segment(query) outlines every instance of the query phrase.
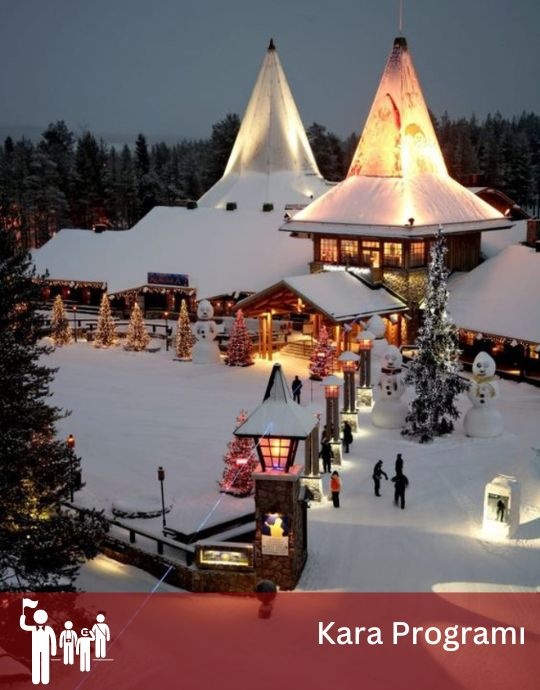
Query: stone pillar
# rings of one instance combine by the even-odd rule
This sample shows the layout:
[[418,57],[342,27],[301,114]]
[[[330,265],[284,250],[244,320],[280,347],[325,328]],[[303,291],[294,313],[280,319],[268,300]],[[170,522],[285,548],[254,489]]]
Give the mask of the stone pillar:
[[307,507],[305,502],[300,500],[300,486],[301,468],[293,464],[288,473],[272,470],[263,471],[260,465],[254,473],[256,525],[254,558],[257,578],[271,580],[280,588],[286,590],[294,589],[299,579],[307,558]]
[[320,502],[322,499],[322,484],[320,476],[319,463],[319,424],[317,424],[305,441],[305,459],[304,474],[302,478],[302,484],[308,488],[312,495],[314,501]]
[[339,397],[326,397],[326,414],[327,426],[329,433],[331,430],[331,445],[333,453],[333,464],[337,465],[341,465],[341,451],[340,428],[339,401]]

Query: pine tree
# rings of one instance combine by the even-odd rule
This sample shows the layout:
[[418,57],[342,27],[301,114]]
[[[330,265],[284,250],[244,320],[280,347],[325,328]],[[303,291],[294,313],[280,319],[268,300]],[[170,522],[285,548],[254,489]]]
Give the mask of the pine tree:
[[227,350],[227,364],[230,366],[248,366],[253,364],[252,352],[253,348],[252,338],[247,328],[242,310],[239,309],[232,327],[231,333]]
[[146,349],[150,341],[150,337],[146,329],[140,308],[137,302],[135,302],[132,311],[128,328],[126,343],[127,348],[132,350],[139,351]]
[[186,301],[182,300],[178,321],[177,322],[175,347],[177,358],[183,361],[191,361],[192,357],[192,350],[194,339],[187,308]]
[[51,336],[56,346],[62,346],[72,342],[72,333],[68,318],[66,314],[65,307],[61,296],[57,295],[54,302],[51,318]]
[[36,310],[40,287],[32,269],[29,255],[15,248],[7,233],[0,234],[0,393],[0,590],[34,591],[55,588],[71,590],[81,562],[96,555],[104,526],[102,517],[94,511],[75,512],[62,508],[62,502],[69,497],[74,478],[80,470],[80,460],[64,442],[55,438],[57,421],[66,415],[60,409],[48,405],[49,387],[56,371],[44,365],[40,359],[52,350],[39,342],[43,320]]
[[428,271],[428,281],[423,321],[417,340],[418,354],[409,365],[406,377],[406,383],[414,385],[416,394],[401,434],[416,438],[422,443],[430,441],[435,437],[452,432],[454,427],[453,421],[460,416],[456,406],[456,397],[466,389],[466,382],[458,375],[460,370],[457,329],[450,319],[446,311],[448,298],[447,283],[447,271],[445,267],[446,243],[440,227],[431,249],[431,259]]
[[102,298],[98,319],[98,321],[94,343],[94,347],[108,347],[114,344],[116,340],[116,335],[114,319],[111,314],[110,306],[110,302],[107,294],[105,293]]
[[319,338],[310,359],[309,369],[311,373],[310,378],[314,380],[320,380],[332,373],[335,367],[335,347],[331,344],[326,326],[322,324],[319,334]]
[[[235,437],[228,443],[227,452],[223,459],[225,466],[222,478],[219,483],[221,492],[226,493],[240,497],[246,497],[253,493],[254,486],[252,475],[258,463],[255,448],[254,441],[250,438],[241,438]],[[246,411],[241,410],[236,419],[236,428],[246,421],[248,415]]]

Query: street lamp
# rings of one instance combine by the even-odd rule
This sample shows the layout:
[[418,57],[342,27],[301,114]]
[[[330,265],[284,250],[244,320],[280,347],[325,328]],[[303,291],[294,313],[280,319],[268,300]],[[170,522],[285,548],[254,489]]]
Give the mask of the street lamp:
[[77,341],[77,322],[76,318],[77,312],[77,306],[73,304],[73,323],[74,339],[76,343]]
[[333,374],[324,378],[321,383],[324,387],[326,403],[326,429],[329,432],[334,443],[339,443],[339,400],[340,388],[343,384],[343,380]]
[[359,344],[360,364],[359,371],[359,384],[361,388],[367,388],[371,387],[371,351],[373,347],[373,342],[375,338],[374,334],[368,330],[363,330],[357,337],[357,341]]
[[315,425],[315,420],[312,414],[302,407],[297,405],[291,398],[288,386],[283,376],[280,364],[274,364],[262,404],[254,410],[247,420],[234,431],[234,435],[238,437],[252,437],[255,441],[257,451],[261,466],[262,472],[273,471],[288,473],[294,462],[299,440],[306,439]]
[[356,400],[355,381],[354,381],[357,364],[360,360],[360,356],[350,351],[344,351],[338,358],[342,365],[342,369],[344,374],[344,400],[343,413],[356,413]]
[[164,496],[164,488],[165,472],[164,467],[160,466],[157,471],[158,480],[160,483],[161,492],[162,512],[162,520],[163,528],[167,527],[166,526],[166,516]]
[[164,311],[165,327],[165,331],[166,347],[166,351],[170,350],[169,349],[169,341],[168,320],[168,311]]
[[74,462],[75,458],[74,454],[74,450],[76,443],[75,437],[71,434],[69,434],[66,440],[66,445],[69,451],[70,461],[70,502],[73,503],[74,499],[74,482],[75,478],[74,473]]

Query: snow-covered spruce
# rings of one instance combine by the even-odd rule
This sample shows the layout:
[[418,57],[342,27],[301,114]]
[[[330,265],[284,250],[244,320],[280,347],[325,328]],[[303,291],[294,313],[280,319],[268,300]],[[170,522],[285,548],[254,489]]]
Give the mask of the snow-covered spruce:
[[101,347],[105,348],[114,345],[116,341],[116,334],[115,323],[111,313],[109,297],[106,293],[102,297],[94,342],[94,347]]
[[336,350],[329,337],[328,331],[324,323],[320,328],[318,340],[313,350],[309,364],[310,378],[314,380],[321,380],[332,373],[335,367],[335,362]]
[[195,341],[192,331],[190,320],[185,299],[182,299],[179,317],[177,322],[175,342],[176,358],[180,361],[191,361],[193,345]]
[[[227,452],[223,459],[225,465],[222,478],[219,483],[220,491],[238,497],[246,497],[252,494],[254,489],[254,485],[252,475],[257,465],[257,458],[254,443],[251,438],[245,438],[235,437],[227,445]],[[248,413],[242,409],[237,416],[235,429],[245,422],[248,417]]]

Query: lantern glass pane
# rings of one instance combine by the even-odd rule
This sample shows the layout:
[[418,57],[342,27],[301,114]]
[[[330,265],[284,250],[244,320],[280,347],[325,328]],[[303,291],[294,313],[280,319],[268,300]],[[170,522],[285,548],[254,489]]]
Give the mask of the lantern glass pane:
[[274,469],[285,469],[286,467],[290,449],[291,439],[285,438],[272,438],[264,437],[260,439],[260,449],[264,459],[266,467]]

